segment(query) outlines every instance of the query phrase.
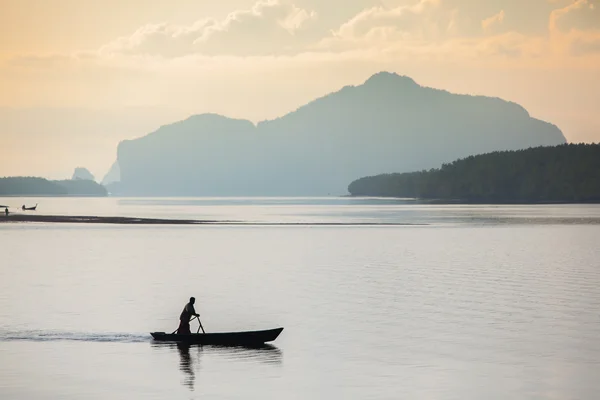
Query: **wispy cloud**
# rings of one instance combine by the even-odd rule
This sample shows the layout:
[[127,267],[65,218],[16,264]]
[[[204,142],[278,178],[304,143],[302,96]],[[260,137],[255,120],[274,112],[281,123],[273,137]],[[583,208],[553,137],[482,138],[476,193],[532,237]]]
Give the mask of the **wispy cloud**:
[[199,20],[188,26],[180,26],[167,23],[149,24],[138,29],[132,35],[119,38],[101,48],[99,52],[104,55],[142,55],[161,56],[167,58],[179,57],[193,54],[226,55],[236,54],[241,56],[274,54],[296,50],[303,42],[302,33],[317,16],[315,11],[300,8],[285,0],[263,0],[256,3],[251,9],[233,11],[224,20],[206,19]]
[[333,38],[341,40],[357,40],[367,37],[381,38],[380,32],[387,32],[389,38],[398,37],[408,37],[422,39],[432,38],[441,32],[447,31],[451,22],[450,18],[444,18],[437,12],[440,8],[441,0],[421,0],[417,3],[412,5],[404,5],[393,8],[389,8],[381,6],[365,10],[354,17],[336,29],[332,31]]
[[499,13],[492,16],[483,20],[481,24],[482,25],[482,29],[486,32],[490,31],[493,26],[501,24],[504,20],[505,14],[504,10],[501,10]]
[[[548,25],[549,34],[553,52],[566,57],[572,56],[580,58],[588,55],[595,56],[600,55],[600,15],[592,0],[576,0],[564,7],[555,9],[550,13]],[[598,18],[597,20],[598,26],[587,29],[581,29],[571,23],[570,25],[563,22],[571,16],[576,14],[584,15],[592,15]]]
[[[344,22],[317,36],[310,30],[319,17],[316,11],[295,5],[293,0],[259,0],[251,8],[233,11],[223,19],[200,19],[190,25],[178,25],[165,22],[145,24],[129,35],[117,38],[96,50],[81,51],[70,55],[29,56],[12,60],[8,66],[28,68],[62,68],[69,64],[128,68],[159,69],[176,65],[217,65],[241,58],[258,65],[261,57],[267,62],[275,58],[323,60],[322,54],[327,54],[327,59],[338,56],[371,57],[378,53],[380,57],[420,57],[424,60],[441,57],[467,62],[483,57],[493,63],[506,58],[519,62],[552,64],[559,55],[563,64],[573,58],[592,57],[590,62],[594,62],[600,38],[600,21],[597,29],[590,24],[581,28],[573,21],[593,21],[600,11],[595,5],[599,0],[553,0],[536,0],[542,10],[553,4],[552,9],[546,13],[548,31],[535,34],[522,32],[507,20],[510,14],[504,9],[490,15],[494,3],[487,7],[460,0],[416,0],[388,6],[382,5],[365,9]],[[472,29],[473,17],[479,15],[478,32]]]

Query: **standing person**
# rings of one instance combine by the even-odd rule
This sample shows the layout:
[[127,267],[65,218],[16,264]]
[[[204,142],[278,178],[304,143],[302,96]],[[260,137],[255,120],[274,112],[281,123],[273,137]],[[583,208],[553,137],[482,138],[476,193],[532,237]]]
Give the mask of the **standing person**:
[[8,207],[5,208],[5,214],[7,218],[9,214],[9,212]]
[[194,307],[195,299],[194,297],[191,297],[189,301],[185,306],[183,310],[180,315],[180,323],[176,333],[181,334],[191,334],[190,329],[190,324],[189,324],[191,316],[199,317],[199,314],[196,312]]

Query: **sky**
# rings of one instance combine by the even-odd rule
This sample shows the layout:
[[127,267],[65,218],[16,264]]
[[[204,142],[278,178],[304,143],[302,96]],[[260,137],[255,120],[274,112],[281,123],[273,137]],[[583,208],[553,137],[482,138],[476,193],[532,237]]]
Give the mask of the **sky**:
[[455,92],[498,97],[521,104],[535,117],[558,125],[570,142],[600,142],[600,0],[184,0],[0,0],[0,175],[68,176],[77,165],[89,168],[100,180],[116,157],[116,148],[120,140],[142,136],[164,125],[197,113],[212,112],[256,122],[284,115],[307,102],[348,85],[360,84],[374,73],[384,70],[412,77],[419,84]]

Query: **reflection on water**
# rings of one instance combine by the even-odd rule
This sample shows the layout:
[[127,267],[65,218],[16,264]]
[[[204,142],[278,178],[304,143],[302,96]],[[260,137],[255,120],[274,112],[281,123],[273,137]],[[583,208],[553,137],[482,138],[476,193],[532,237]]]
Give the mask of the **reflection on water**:
[[220,346],[211,346],[209,351],[216,353],[223,357],[233,360],[253,362],[257,362],[276,365],[282,363],[282,351],[273,345],[265,344],[260,346],[238,346],[234,347]]
[[180,343],[165,343],[153,342],[151,347],[162,349],[168,348],[174,352],[176,348],[179,355],[179,366],[180,370],[183,374],[183,379],[182,384],[192,391],[195,389],[196,373],[201,364],[201,357],[206,356],[215,355],[233,361],[241,361],[256,362],[274,365],[278,365],[282,363],[283,352],[275,346],[267,344],[256,346],[230,346],[208,345],[199,345]]
[[190,348],[191,346],[187,344],[179,343],[177,347],[179,351],[180,359],[180,368],[184,375],[184,385],[188,387],[193,391],[194,389],[195,378],[195,374],[193,366],[193,361],[190,355]]

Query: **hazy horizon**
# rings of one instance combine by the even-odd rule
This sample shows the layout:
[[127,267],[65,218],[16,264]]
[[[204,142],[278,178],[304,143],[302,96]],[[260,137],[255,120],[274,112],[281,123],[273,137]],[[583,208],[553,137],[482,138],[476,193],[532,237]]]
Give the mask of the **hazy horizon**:
[[[483,1],[475,4],[466,0],[362,0],[319,2],[315,0],[231,0],[219,2],[182,0],[175,5],[159,1],[70,2],[65,0],[42,3],[31,1],[7,1],[0,16],[0,120],[0,175],[36,175],[54,178],[70,177],[75,167],[86,167],[101,181],[115,159],[119,141],[139,137],[194,114],[215,113],[256,122],[279,117],[313,100],[348,85],[359,85],[378,71],[389,71],[412,77],[418,84],[459,93],[497,97],[523,105],[532,116],[559,126],[569,142],[600,142],[600,118],[596,111],[600,103],[600,0]],[[21,119],[2,115],[22,112]]]

